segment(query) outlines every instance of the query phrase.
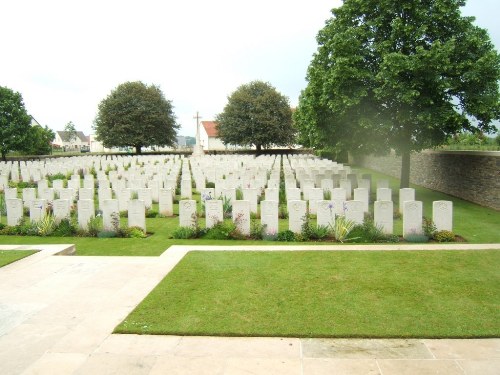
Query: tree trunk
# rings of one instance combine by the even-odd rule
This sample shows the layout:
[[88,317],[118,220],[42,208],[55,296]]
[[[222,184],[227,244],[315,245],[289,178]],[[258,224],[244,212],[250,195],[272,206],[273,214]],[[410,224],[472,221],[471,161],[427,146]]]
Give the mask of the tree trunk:
[[141,151],[142,146],[138,145],[140,146],[135,146],[136,150],[136,154],[138,155],[142,154],[142,149]]
[[261,152],[262,146],[261,144],[257,144],[256,147],[257,154],[260,154]]
[[1,153],[1,155],[2,161],[6,162],[6,152],[2,150]]
[[402,154],[401,176],[400,181],[400,188],[408,188],[410,183],[410,150],[404,150]]

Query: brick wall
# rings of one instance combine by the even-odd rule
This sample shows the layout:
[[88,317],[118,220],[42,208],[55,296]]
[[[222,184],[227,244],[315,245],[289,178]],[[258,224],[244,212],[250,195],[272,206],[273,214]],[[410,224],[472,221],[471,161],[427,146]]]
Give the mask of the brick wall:
[[[478,204],[500,210],[500,152],[448,151],[424,151],[411,154],[411,166],[410,181],[415,184],[452,195]],[[401,158],[393,153],[387,156],[356,156],[352,157],[352,163],[361,166],[371,169],[399,178],[401,169]]]

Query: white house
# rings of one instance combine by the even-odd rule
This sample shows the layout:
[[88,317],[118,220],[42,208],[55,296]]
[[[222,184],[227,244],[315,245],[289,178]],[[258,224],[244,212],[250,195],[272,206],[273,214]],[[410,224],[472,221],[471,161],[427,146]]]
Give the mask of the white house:
[[83,149],[88,149],[90,145],[89,142],[89,137],[85,136],[83,132],[79,131],[76,132],[76,136],[70,140],[70,132],[64,131],[56,131],[55,138],[52,144],[58,146],[67,151],[79,151]]
[[201,121],[200,132],[200,143],[204,150],[226,150],[227,148],[218,136],[216,125],[217,123],[214,121]]

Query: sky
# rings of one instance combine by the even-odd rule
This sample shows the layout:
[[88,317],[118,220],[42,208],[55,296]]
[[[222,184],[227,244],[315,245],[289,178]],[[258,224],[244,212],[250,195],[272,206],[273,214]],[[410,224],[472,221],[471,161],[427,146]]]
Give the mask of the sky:
[[[341,0],[255,0],[251,1],[219,0],[193,0],[173,1],[151,0],[134,1],[124,0],[72,0],[0,0],[0,85],[21,93],[27,110],[39,123],[56,131],[62,130],[70,120],[87,135],[93,133],[92,127],[99,103],[120,84],[129,81],[138,81],[159,86],[167,99],[172,102],[177,121],[180,125],[179,135],[194,136],[196,131],[195,115],[198,111],[202,120],[213,120],[227,103],[227,97],[241,85],[256,80],[268,82],[289,99],[291,106],[297,106],[300,93],[307,85],[305,78],[308,66],[317,47],[316,35],[331,16],[331,9],[341,5]],[[500,46],[500,23],[494,18],[498,13],[498,0],[469,0],[462,14],[476,17],[476,24],[487,30],[498,51]]]

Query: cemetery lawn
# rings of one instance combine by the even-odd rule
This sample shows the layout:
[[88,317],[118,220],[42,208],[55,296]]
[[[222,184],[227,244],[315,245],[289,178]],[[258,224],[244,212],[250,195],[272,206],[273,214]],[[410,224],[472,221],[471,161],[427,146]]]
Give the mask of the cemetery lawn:
[[318,252],[314,251],[282,252],[190,252],[184,258],[116,329],[114,333],[188,335],[306,337],[418,338],[480,338],[500,336],[500,251],[374,251],[354,252],[346,251]]
[[0,250],[0,267],[2,267],[31,255],[37,252],[36,250]]

